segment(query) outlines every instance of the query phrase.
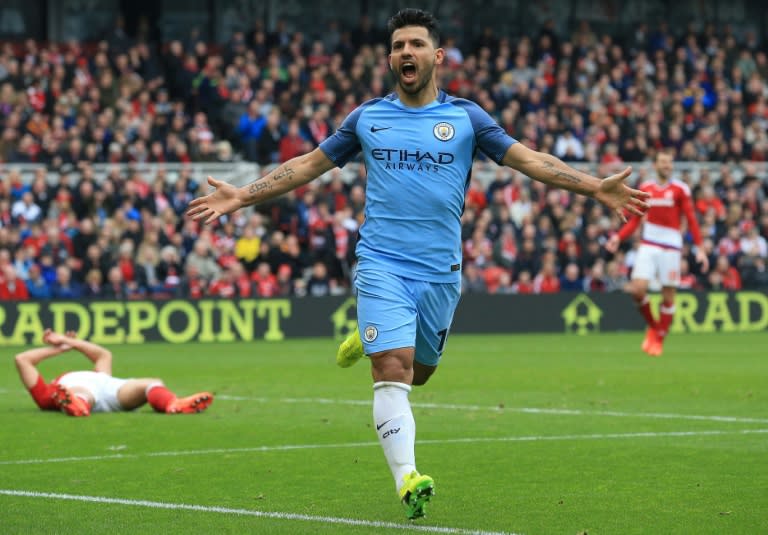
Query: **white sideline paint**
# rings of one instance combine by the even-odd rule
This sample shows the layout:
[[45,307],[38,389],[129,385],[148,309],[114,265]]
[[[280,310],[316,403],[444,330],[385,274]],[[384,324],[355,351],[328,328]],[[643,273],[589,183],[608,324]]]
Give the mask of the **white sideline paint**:
[[[534,414],[589,416],[630,417],[658,419],[673,419],[703,421],[768,424],[768,418],[757,418],[711,415],[693,415],[669,413],[637,413],[617,411],[596,411],[571,409],[511,407],[453,404],[426,403],[412,402],[411,406],[415,408],[472,411],[510,412]],[[373,403],[369,400],[345,400],[322,398],[272,398],[217,395],[216,400],[241,401],[251,401],[261,403],[295,403],[328,404],[369,406]]]
[[[350,442],[352,443],[280,445],[243,448],[224,448],[193,450],[184,450],[138,453],[133,453],[38,459],[2,460],[0,465],[18,465],[126,459],[145,457],[167,457],[222,454],[321,449],[332,449],[370,447],[379,446],[379,442]],[[626,433],[538,436],[458,438],[452,439],[435,439],[417,440],[418,445],[431,444],[513,442],[562,441],[643,438],[682,437],[761,434],[768,434],[768,429],[743,429],[741,430],[715,430]]]
[[347,518],[309,515],[293,513],[284,513],[231,508],[216,506],[210,506],[125,499],[96,496],[78,495],[4,489],[0,489],[0,495],[57,500],[62,500],[119,505],[136,506],[157,509],[180,510],[230,515],[245,516],[294,521],[302,521],[397,530],[402,530],[432,533],[468,535],[516,535],[508,532],[473,530],[457,528],[395,523],[391,522],[362,520]]

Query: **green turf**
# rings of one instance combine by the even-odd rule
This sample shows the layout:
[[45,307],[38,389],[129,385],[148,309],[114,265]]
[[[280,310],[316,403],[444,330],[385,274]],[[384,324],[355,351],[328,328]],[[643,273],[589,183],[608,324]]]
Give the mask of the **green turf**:
[[[435,477],[437,493],[425,518],[412,525],[535,534],[745,534],[768,533],[768,336],[764,334],[675,335],[669,339],[664,357],[652,359],[639,352],[640,333],[591,335],[452,336],[442,366],[427,386],[415,389],[411,396],[418,428],[417,456],[420,471]],[[159,376],[182,395],[207,388],[220,396],[206,414],[165,417],[149,410],[76,419],[37,410],[18,382],[9,348],[0,376],[0,489],[118,498],[409,525],[371,428],[369,369],[365,362],[345,371],[334,366],[335,342],[323,339],[268,343],[169,346],[156,344],[113,347],[117,376]],[[320,520],[251,517],[232,514],[0,495],[0,532],[4,534],[203,533],[326,534],[399,533],[393,527],[351,526]],[[78,356],[69,355],[44,363],[46,378],[83,365]],[[19,464],[12,461],[89,456],[98,459]],[[689,418],[685,415],[725,416],[731,419]],[[166,452],[190,452],[183,455],[148,455]],[[329,447],[285,449],[289,445]]]

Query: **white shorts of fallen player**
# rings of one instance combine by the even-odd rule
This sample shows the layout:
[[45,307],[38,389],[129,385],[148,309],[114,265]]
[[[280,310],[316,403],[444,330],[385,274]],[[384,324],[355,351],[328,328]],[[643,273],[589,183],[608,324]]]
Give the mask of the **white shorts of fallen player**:
[[82,388],[90,392],[94,400],[94,406],[91,408],[92,412],[116,412],[124,410],[118,400],[118,391],[128,380],[114,377],[102,372],[86,371],[68,372],[58,379],[57,383],[71,389],[77,387]]

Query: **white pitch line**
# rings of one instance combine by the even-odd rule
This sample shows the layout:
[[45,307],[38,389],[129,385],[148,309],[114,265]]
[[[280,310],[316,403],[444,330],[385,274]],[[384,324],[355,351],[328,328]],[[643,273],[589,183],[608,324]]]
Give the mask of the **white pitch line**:
[[272,519],[314,522],[342,525],[357,526],[387,529],[415,531],[431,533],[470,535],[516,535],[506,532],[475,530],[460,528],[443,527],[408,524],[400,524],[392,522],[361,520],[350,518],[308,515],[303,514],[262,511],[214,506],[197,505],[114,498],[98,496],[77,495],[41,492],[5,489],[0,489],[0,495],[58,500],[63,500],[107,504],[134,506],[158,509],[181,510],[242,516],[248,516]]
[[[598,416],[628,418],[670,419],[697,421],[706,421],[730,423],[745,423],[768,424],[768,418],[760,418],[714,415],[695,415],[689,414],[644,412],[638,413],[618,411],[595,411],[576,409],[541,408],[531,407],[505,407],[481,405],[428,403],[412,402],[411,407],[422,409],[453,410],[472,412],[481,412],[487,411],[501,413],[505,412],[531,414],[543,414],[573,416]],[[216,399],[227,401],[250,401],[258,403],[315,404],[363,406],[371,406],[372,402],[368,400],[350,400],[323,398],[275,398],[222,395],[216,395]],[[10,391],[0,389],[0,395]]]
[[[454,404],[426,403],[412,402],[412,408],[472,411],[511,412],[521,413],[584,416],[604,416],[628,418],[632,417],[658,419],[671,419],[739,423],[751,423],[768,424],[768,418],[758,418],[712,415],[696,415],[669,413],[655,413],[647,412],[637,413],[617,411],[594,411],[575,409],[512,407]],[[369,400],[346,400],[323,398],[273,398],[218,395],[216,399],[232,401],[251,401],[261,403],[279,403],[294,404],[311,403],[316,404],[369,406],[373,403]]]
[[[184,450],[138,453],[125,453],[106,455],[36,459],[2,460],[0,465],[23,465],[139,458],[154,457],[167,457],[222,454],[248,453],[297,450],[354,448],[379,446],[379,442],[353,442],[349,443],[262,446],[246,448],[226,448],[191,450]],[[726,435],[768,434],[768,429],[744,429],[742,430],[716,430],[624,433],[538,436],[488,437],[417,440],[417,444],[442,444],[512,442],[561,441],[614,439],[709,436]]]

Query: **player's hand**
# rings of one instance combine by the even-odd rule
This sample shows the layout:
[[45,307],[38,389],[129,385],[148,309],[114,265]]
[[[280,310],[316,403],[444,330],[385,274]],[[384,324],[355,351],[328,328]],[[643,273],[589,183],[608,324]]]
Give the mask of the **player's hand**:
[[613,234],[608,240],[605,244],[605,250],[611,253],[615,254],[618,250],[620,243],[620,239],[618,234]]
[[43,342],[52,346],[62,351],[66,351],[72,348],[66,343],[66,337],[60,334],[53,331],[49,328],[44,330],[43,338]]
[[199,220],[203,219],[205,224],[209,224],[221,216],[233,212],[244,206],[238,194],[238,188],[228,183],[217,180],[209,176],[207,183],[217,189],[209,194],[192,200],[186,214],[195,220]]
[[43,342],[49,345],[56,346],[62,342],[60,334],[55,332],[49,328],[45,328],[42,339]]
[[628,167],[621,172],[613,175],[601,181],[598,191],[594,194],[596,199],[615,211],[623,222],[626,222],[625,211],[638,216],[643,216],[649,206],[645,201],[651,194],[639,190],[628,187],[624,182],[626,178],[632,173],[632,167]]
[[700,265],[701,272],[704,273],[708,272],[709,266],[709,260],[707,254],[703,250],[699,249],[695,255],[696,262]]

